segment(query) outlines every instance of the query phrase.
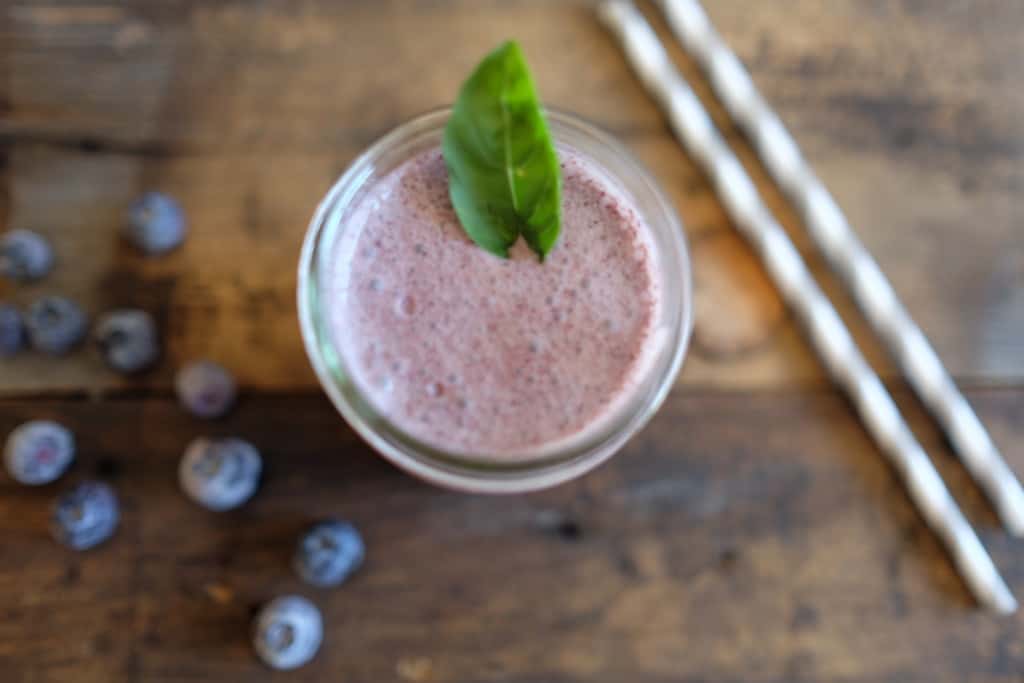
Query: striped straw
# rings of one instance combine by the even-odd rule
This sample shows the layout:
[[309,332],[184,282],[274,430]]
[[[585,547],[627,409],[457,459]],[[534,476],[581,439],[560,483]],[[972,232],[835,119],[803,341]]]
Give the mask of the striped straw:
[[811,237],[843,282],[923,403],[941,425],[962,463],[989,498],[1007,530],[1015,536],[1024,536],[1024,489],[1001,455],[979,419],[953,381],[920,328],[913,321],[880,268],[853,231],[830,193],[806,162],[795,140],[759,93],[744,66],[717,33],[698,0],[657,0],[678,40],[707,73],[714,92],[754,146],[768,172],[796,206]]
[[732,220],[758,254],[789,307],[796,313],[834,381],[847,392],[867,429],[903,479],[909,493],[931,529],[944,542],[961,575],[981,604],[1002,614],[1016,611],[1017,603],[982,544],[956,504],[927,455],[914,436],[881,381],[864,358],[838,314],[818,286],[793,243],[768,210],[746,171],[721,137],[699,99],[673,65],[653,30],[630,1],[615,0],[602,3],[599,15],[619,40],[637,75],[662,106],[678,138],[711,179]]

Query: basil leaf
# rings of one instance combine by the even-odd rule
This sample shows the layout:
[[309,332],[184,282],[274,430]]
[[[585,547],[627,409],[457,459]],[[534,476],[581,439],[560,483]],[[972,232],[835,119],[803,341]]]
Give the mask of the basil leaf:
[[509,248],[521,235],[542,262],[556,242],[561,228],[561,188],[560,167],[545,119],[522,51],[516,42],[506,42],[483,60],[462,87],[444,133],[442,148],[449,174],[449,191],[452,203],[464,230],[477,245],[498,256],[507,257]]

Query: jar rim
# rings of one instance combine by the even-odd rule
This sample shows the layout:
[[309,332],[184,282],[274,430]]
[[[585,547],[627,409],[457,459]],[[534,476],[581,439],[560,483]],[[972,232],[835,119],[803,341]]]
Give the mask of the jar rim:
[[[307,354],[324,391],[350,426],[383,457],[415,476],[443,487],[482,493],[513,493],[546,488],[584,474],[609,458],[655,414],[674,384],[689,345],[693,321],[690,259],[681,222],[668,199],[644,167],[616,139],[573,114],[548,109],[546,113],[555,143],[567,144],[588,157],[597,150],[612,157],[621,170],[610,169],[600,161],[611,178],[623,184],[653,232],[660,226],[663,234],[653,236],[658,256],[670,258],[676,276],[675,288],[664,287],[666,300],[672,299],[670,334],[662,359],[646,372],[662,371],[645,393],[637,396],[638,405],[610,427],[550,457],[494,461],[450,454],[412,437],[376,411],[347,372],[321,308],[320,258],[333,247],[330,222],[356,201],[360,192],[371,184],[378,163],[388,154],[439,137],[452,110],[449,106],[414,117],[382,136],[349,165],[318,205],[305,236],[299,261],[297,295],[300,327]],[[654,206],[644,210],[633,194],[639,187]],[[589,150],[565,138],[588,144]]]

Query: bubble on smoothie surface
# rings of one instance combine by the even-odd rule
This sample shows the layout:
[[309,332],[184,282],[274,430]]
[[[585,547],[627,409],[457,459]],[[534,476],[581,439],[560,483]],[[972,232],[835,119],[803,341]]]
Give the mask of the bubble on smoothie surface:
[[399,314],[406,317],[411,316],[415,313],[416,309],[415,299],[412,297],[407,295],[399,297],[396,303],[396,309]]

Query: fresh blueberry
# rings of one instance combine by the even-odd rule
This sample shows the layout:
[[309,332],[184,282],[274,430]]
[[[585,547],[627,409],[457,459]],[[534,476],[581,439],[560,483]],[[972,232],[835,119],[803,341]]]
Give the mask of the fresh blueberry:
[[12,280],[22,282],[40,279],[49,273],[53,264],[53,254],[50,244],[42,235],[29,230],[17,229],[6,233],[0,240],[0,274]]
[[50,421],[38,420],[24,423],[13,430],[7,439],[4,451],[4,458],[6,467],[11,476],[20,483],[30,485],[40,485],[53,482],[63,474],[74,459],[75,443],[72,433],[60,424]]
[[84,481],[59,496],[54,505],[51,518],[51,532],[58,541],[71,548],[81,550],[92,548],[111,537],[119,521],[119,512],[117,498],[112,488],[104,483],[96,481]]
[[139,249],[145,253],[152,255],[162,254],[176,247],[183,241],[187,229],[183,210],[175,200],[164,194],[157,192],[147,192],[134,201],[128,211],[124,228],[125,237]]
[[336,520],[327,520],[314,525],[300,538],[293,561],[295,569],[302,579],[315,586],[324,587],[338,586],[360,567],[365,557],[365,548],[364,543],[357,529],[350,523]]
[[156,325],[151,315],[145,311],[132,309],[123,309],[109,312],[101,316],[95,325],[94,336],[99,351],[109,366],[116,371],[123,373],[133,373],[145,369],[154,363],[159,353]]
[[17,309],[7,304],[0,304],[0,357],[6,357],[14,355],[23,348],[25,341],[25,331],[23,318]]
[[215,418],[223,415],[233,406],[236,396],[236,385],[232,375],[222,366],[209,360],[201,360],[190,363],[179,370],[175,379],[175,387],[180,401],[184,408],[196,416],[204,418]]
[[56,296],[47,296],[36,301],[30,306],[25,318],[25,323],[32,346],[39,351],[53,355],[61,355],[67,353],[80,343],[86,333],[88,322],[86,315],[76,303],[67,298]]
[[257,615],[253,631],[253,642],[256,653],[271,668],[282,670],[298,668],[311,660],[319,649],[323,636],[323,626],[321,614],[315,605],[305,598],[297,595],[277,597],[263,606]]
[[215,439],[197,438],[187,448],[179,466],[180,485],[189,497],[208,509],[220,511],[237,507],[250,499],[257,489],[262,468],[261,456],[255,447],[246,441],[237,438]]

